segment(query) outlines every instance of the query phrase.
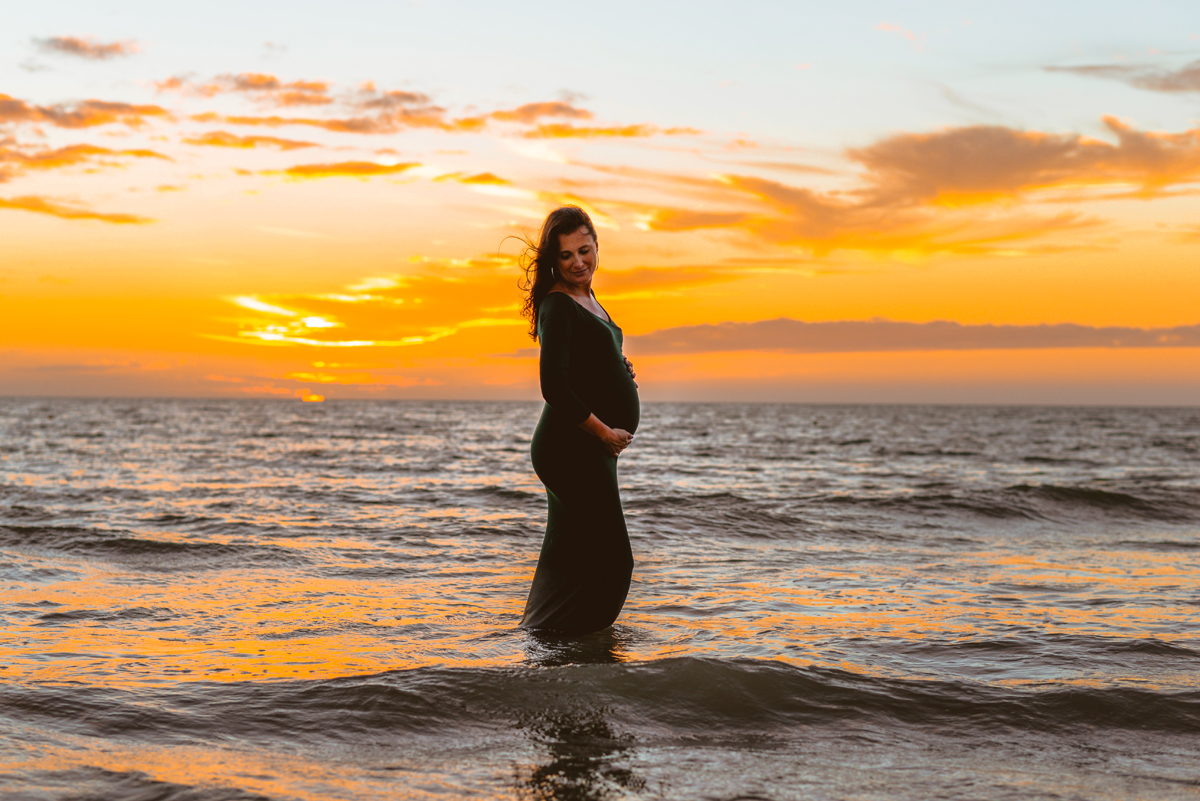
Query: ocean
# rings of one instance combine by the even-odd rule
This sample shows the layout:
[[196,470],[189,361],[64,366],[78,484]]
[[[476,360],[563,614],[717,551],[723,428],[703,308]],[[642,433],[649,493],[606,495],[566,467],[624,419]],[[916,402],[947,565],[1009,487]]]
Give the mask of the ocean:
[[0,398],[0,798],[207,801],[242,799],[1200,799],[1200,409],[710,404],[645,403],[641,428],[618,468],[636,563],[630,598],[612,630],[578,638],[537,635],[516,629],[541,542],[546,502],[527,455],[539,403],[207,400],[57,400]]

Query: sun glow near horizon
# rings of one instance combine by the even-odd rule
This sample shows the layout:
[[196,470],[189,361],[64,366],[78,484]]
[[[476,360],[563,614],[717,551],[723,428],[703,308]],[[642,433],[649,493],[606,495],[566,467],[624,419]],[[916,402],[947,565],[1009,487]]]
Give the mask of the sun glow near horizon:
[[[591,212],[600,230],[599,296],[623,328],[647,398],[1200,403],[1200,349],[1184,329],[1198,325],[1200,125],[1194,118],[1199,30],[1187,30],[1185,4],[1166,4],[1135,22],[1113,13],[1028,31],[1028,13],[1047,23],[1065,9],[934,4],[898,20],[891,5],[871,3],[803,19],[801,10],[748,6],[738,28],[652,6],[633,25],[624,6],[588,26],[587,45],[564,64],[553,54],[515,56],[487,36],[552,36],[571,16],[534,5],[507,22],[486,13],[464,25],[451,4],[427,10],[368,4],[336,14],[297,9],[285,21],[256,8],[237,34],[212,27],[201,49],[171,19],[132,1],[104,6],[64,3],[70,15],[24,8],[13,22],[14,53],[0,99],[0,216],[6,252],[0,275],[0,394],[535,398],[537,357],[518,312],[518,244],[554,205],[577,202]],[[736,346],[697,327],[762,323],[779,318],[812,323],[881,321],[850,349],[741,333]],[[385,29],[422,31],[424,42],[401,54],[357,23],[366,11]],[[898,350],[886,321],[961,324]],[[1024,327],[999,347],[970,346],[961,332],[988,325]],[[1092,328],[1094,336],[1063,347],[1054,325]],[[1124,333],[1103,345],[1108,330],[1160,332],[1145,341]]]

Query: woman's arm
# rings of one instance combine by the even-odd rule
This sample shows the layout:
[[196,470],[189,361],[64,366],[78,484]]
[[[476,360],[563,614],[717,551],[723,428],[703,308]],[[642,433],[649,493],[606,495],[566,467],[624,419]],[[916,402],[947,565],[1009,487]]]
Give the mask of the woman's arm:
[[614,429],[609,427],[593,414],[590,414],[588,418],[581,422],[578,427],[598,438],[612,456],[619,456],[622,451],[630,445],[633,437],[628,431],[621,429]]
[[556,297],[556,293],[552,293],[542,300],[538,316],[538,332],[541,349],[539,367],[541,392],[546,402],[570,424],[580,424],[591,416],[591,411],[571,388],[569,382],[570,349],[571,345],[574,301],[565,296]]
[[608,452],[617,457],[630,443],[633,435],[623,429],[612,429],[595,416],[569,385],[570,348],[576,303],[568,297],[556,298],[553,292],[545,298],[539,311],[538,329],[541,346],[539,368],[542,395],[546,402],[567,421],[599,439]]

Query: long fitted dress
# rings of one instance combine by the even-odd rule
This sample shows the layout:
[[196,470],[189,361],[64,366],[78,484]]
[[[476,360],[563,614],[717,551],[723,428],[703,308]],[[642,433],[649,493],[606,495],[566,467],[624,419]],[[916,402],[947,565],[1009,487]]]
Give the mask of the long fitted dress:
[[608,453],[598,439],[577,427],[593,413],[608,426],[634,432],[639,422],[640,406],[636,386],[624,363],[622,329],[585,309],[564,293],[550,293],[540,304],[537,326],[541,346],[540,379],[545,404],[531,443],[532,466],[547,489],[548,521],[539,559],[520,627],[576,634],[597,631],[611,625],[619,614],[629,590],[633,558],[618,491],[615,457]]

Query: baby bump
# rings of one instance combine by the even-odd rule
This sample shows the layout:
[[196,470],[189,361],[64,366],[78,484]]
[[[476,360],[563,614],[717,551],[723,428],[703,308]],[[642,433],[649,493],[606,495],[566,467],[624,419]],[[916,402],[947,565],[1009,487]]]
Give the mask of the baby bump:
[[592,388],[590,404],[596,416],[611,428],[618,428],[634,433],[640,421],[640,401],[636,385],[623,361],[609,364],[597,374],[597,380]]

